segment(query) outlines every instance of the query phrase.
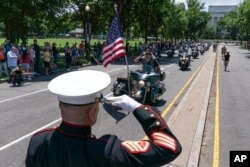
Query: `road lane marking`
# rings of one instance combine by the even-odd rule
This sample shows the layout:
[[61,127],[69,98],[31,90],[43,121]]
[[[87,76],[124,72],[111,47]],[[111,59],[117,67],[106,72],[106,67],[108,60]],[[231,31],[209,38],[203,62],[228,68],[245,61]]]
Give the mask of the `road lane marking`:
[[[111,70],[106,73],[109,73],[117,71],[128,67],[121,67],[123,68],[119,68],[112,70]],[[132,67],[137,65],[129,65],[129,67]]]
[[[59,118],[47,124],[42,127],[31,132],[11,142],[1,147],[0,148],[0,152],[12,146],[13,145],[14,145],[29,137],[42,130],[51,126],[52,125],[57,123],[63,119]],[[113,94],[114,93],[110,93],[106,95],[104,96],[107,97]]]
[[214,134],[214,142],[213,159],[213,167],[219,167],[219,154],[220,138],[220,124],[219,119],[220,111],[219,113],[220,103],[220,97],[219,80],[219,65],[220,59],[217,51],[217,68],[216,85],[216,98],[215,113],[215,117]]
[[49,89],[45,89],[37,91],[22,95],[7,99],[3,100],[0,101],[0,103],[8,102],[9,101],[24,97],[31,95],[37,94],[43,92],[47,91]]
[[60,119],[62,118],[60,118],[56,120],[38,129],[24,136],[23,136],[20,138],[5,145],[1,147],[0,146],[0,151],[2,151],[7,148],[15,144],[16,144],[21,141],[38,132],[41,131],[41,130],[46,128],[62,120]]
[[[179,91],[172,101],[171,102],[163,112],[161,115],[164,119],[166,115],[169,112],[176,102],[181,95],[195,77],[198,73],[207,60],[208,60],[208,55],[203,61],[199,67],[198,67],[194,73],[185,84]],[[146,136],[142,139],[144,140],[148,140],[148,137]]]

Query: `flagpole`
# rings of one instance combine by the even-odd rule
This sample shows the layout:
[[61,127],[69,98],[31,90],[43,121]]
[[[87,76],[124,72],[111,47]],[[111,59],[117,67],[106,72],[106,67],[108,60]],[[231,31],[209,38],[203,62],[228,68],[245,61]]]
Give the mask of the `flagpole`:
[[[128,63],[127,54],[126,52],[125,56],[125,60],[127,68],[127,73],[128,87],[128,92],[130,96],[130,72]],[[116,14],[118,14],[117,6],[118,6],[115,2],[114,7]]]

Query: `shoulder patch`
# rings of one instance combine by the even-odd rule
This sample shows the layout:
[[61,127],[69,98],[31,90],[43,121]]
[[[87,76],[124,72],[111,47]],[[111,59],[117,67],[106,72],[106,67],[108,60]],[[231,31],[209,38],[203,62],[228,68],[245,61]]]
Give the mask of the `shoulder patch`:
[[170,149],[175,152],[176,152],[176,140],[165,133],[161,132],[156,132],[152,134],[152,138],[154,143],[159,146]]
[[125,149],[131,153],[143,153],[147,152],[150,146],[150,143],[146,141],[125,141],[121,143],[121,144]]

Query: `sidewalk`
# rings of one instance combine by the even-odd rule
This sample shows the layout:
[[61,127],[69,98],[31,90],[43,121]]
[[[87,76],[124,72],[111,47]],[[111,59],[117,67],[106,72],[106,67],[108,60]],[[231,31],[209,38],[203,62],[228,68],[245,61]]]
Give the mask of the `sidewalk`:
[[210,90],[211,86],[215,62],[216,54],[212,52],[210,52],[207,58],[200,71],[190,86],[187,92],[180,102],[178,106],[168,120],[168,124],[171,128],[173,132],[179,140],[181,144],[183,149],[181,155],[174,161],[170,164],[163,166],[166,167],[197,167],[199,162],[200,149],[202,141],[203,132],[205,123]]

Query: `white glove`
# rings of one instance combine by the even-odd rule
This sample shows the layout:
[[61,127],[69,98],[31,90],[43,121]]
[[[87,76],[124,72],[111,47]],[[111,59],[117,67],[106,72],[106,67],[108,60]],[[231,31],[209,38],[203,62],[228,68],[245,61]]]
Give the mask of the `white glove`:
[[111,97],[106,97],[106,101],[107,103],[111,103],[114,106],[120,107],[124,110],[129,112],[133,112],[136,108],[140,107],[142,104],[139,103],[133,99],[126,95],[121,95],[123,96]]

